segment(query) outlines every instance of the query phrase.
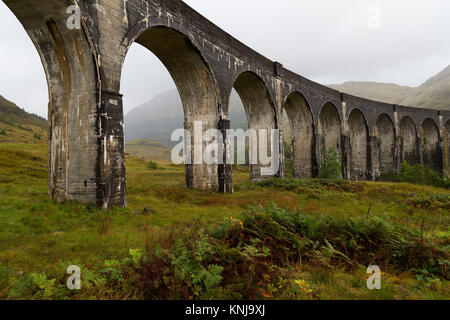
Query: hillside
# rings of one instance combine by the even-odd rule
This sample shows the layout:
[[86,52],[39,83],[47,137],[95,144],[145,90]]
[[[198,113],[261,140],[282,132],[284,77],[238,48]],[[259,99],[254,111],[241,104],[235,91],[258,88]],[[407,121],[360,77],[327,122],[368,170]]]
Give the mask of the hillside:
[[171,149],[160,142],[148,139],[135,139],[137,140],[128,141],[125,146],[125,152],[132,155],[142,159],[165,163],[169,163],[171,160]]
[[450,110],[450,65],[435,76],[429,79],[420,86],[415,88],[393,84],[372,82],[348,82],[341,84],[330,85],[328,86],[342,92],[366,98],[383,102],[408,106],[444,110]]
[[0,142],[7,143],[28,143],[32,142],[34,143],[40,140],[46,141],[48,124],[46,119],[26,112],[15,104],[1,96],[0,97]]

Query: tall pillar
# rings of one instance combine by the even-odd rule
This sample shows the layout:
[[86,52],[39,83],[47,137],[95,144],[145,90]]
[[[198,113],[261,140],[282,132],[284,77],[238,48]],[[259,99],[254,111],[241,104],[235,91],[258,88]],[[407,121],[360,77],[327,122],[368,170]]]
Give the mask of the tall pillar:
[[98,171],[97,204],[107,210],[111,206],[115,206],[126,207],[126,177],[124,151],[124,133],[123,106],[122,95],[116,92],[101,90],[101,101],[98,144],[99,142]]

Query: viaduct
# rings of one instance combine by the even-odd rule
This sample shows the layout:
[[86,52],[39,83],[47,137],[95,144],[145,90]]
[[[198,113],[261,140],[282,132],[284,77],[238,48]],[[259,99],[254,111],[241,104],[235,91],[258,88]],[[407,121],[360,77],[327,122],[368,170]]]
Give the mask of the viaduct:
[[[284,68],[280,63],[271,61],[243,44],[216,26],[180,0],[3,0],[23,25],[39,53],[47,78],[49,93],[48,117],[49,121],[49,194],[57,200],[76,200],[107,208],[113,206],[126,206],[126,174],[125,170],[122,96],[120,92],[121,71],[128,49],[135,42],[145,47],[158,57],[172,76],[183,102],[186,129],[192,131],[194,121],[203,121],[204,131],[213,128],[225,131],[230,125],[228,107],[231,90],[235,88],[244,104],[250,129],[274,129],[282,127],[282,111],[286,111],[291,126],[293,162],[292,167],[294,177],[307,178],[317,175],[324,153],[332,147],[340,153],[343,178],[355,180],[374,180],[383,172],[398,171],[402,160],[411,163],[427,163],[445,176],[449,176],[449,155],[450,111],[427,110],[376,102],[339,92],[311,81]],[[187,187],[220,192],[232,192],[232,174],[230,165],[186,165]],[[81,13],[81,28],[68,28],[68,7],[77,4]],[[284,152],[280,152],[280,169],[277,176],[285,177]],[[261,179],[257,165],[251,168],[251,179]]]

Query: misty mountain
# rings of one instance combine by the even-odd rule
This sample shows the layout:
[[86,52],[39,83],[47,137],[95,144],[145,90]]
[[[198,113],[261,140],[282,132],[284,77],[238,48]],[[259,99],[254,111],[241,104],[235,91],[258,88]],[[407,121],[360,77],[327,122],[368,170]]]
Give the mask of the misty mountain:
[[413,87],[401,86],[394,84],[371,82],[348,82],[341,84],[329,85],[331,88],[354,95],[369,99],[375,100],[388,103],[415,107],[435,109],[446,110],[450,110],[450,65],[435,76],[429,79],[418,87]]

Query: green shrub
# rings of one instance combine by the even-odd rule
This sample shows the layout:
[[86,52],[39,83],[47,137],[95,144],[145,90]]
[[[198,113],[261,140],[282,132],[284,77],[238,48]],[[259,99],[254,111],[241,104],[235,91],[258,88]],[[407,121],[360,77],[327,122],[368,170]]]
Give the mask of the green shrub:
[[415,184],[424,185],[428,185],[443,188],[449,188],[449,182],[447,179],[443,179],[438,172],[434,171],[430,166],[417,164],[415,165],[411,165],[404,161],[401,166],[401,173],[399,174],[396,172],[391,172],[385,173],[380,176],[378,180],[388,182],[399,182]]
[[340,159],[336,150],[332,148],[328,150],[327,154],[322,158],[322,163],[317,178],[322,179],[326,179],[337,180],[342,178],[342,174],[341,163]]
[[7,136],[7,133],[5,129],[3,129],[0,131],[0,135]]
[[148,169],[153,170],[158,170],[159,168],[159,166],[157,162],[151,161],[149,163],[148,161],[147,167]]
[[40,140],[41,139],[41,135],[37,133],[36,134],[35,132],[33,136],[35,140]]
[[448,188],[448,182],[440,176],[441,175],[430,167],[425,165],[413,165],[415,166],[410,165],[406,162],[402,162],[401,169],[400,182],[404,182],[416,184],[422,184],[440,187]]
[[388,182],[400,182],[400,175],[398,172],[394,171],[390,171],[382,173],[381,173],[380,177],[378,177],[377,181]]

